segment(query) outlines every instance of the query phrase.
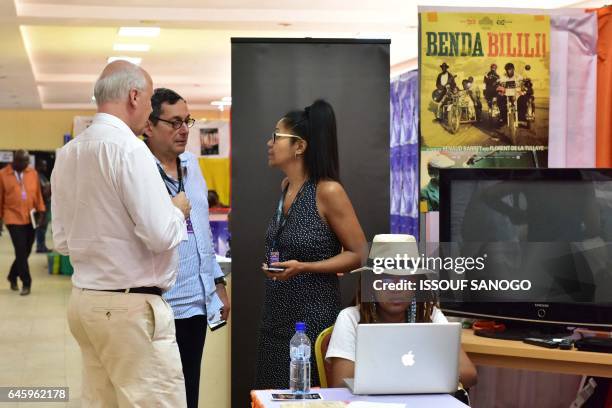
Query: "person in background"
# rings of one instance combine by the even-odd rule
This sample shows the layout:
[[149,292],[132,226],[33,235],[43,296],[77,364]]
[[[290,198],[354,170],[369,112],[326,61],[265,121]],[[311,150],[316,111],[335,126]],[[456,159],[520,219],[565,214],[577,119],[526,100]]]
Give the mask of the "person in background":
[[[499,79],[498,83],[502,89],[507,88],[513,89],[520,88],[522,77],[521,75],[516,73],[514,64],[510,62],[504,65],[504,74]],[[508,104],[508,98],[505,94],[505,89],[497,96],[498,106],[500,111],[499,124],[501,126],[506,124],[508,109],[507,102]],[[521,118],[521,112],[519,112],[519,121]]]
[[458,89],[455,80],[455,75],[448,71],[449,65],[444,61],[440,66],[441,70],[436,79],[436,88],[432,94],[432,98],[437,105],[436,112],[436,118],[440,121],[443,117],[443,108],[448,102],[450,97],[449,92],[454,92]]
[[497,74],[497,64],[490,64],[490,71],[486,74],[484,78],[485,88],[485,98],[487,102],[490,111],[492,107],[493,98],[495,98],[497,94],[496,88],[500,78],[499,74]]
[[440,65],[441,71],[437,76],[436,81],[436,89],[443,91],[443,97],[446,93],[446,85],[450,86],[451,89],[455,89],[457,86],[455,80],[455,76],[448,71],[449,66],[445,61]]
[[42,196],[47,210],[44,218],[41,224],[36,228],[36,242],[37,246],[36,253],[47,253],[52,251],[46,247],[46,235],[51,213],[50,209],[51,207],[51,188],[50,181],[47,176],[48,166],[46,159],[36,160],[36,169],[38,173],[41,187]]
[[480,91],[478,87],[474,85],[474,78],[471,76],[462,81],[462,87],[470,97],[471,103],[469,107],[471,113],[473,113],[477,121],[480,121],[482,110],[482,105],[480,101]]
[[[256,381],[256,389],[289,388],[289,342],[294,333],[296,322],[305,322],[307,335],[313,344],[321,331],[333,324],[340,309],[340,292],[337,274],[347,272],[359,266],[366,255],[367,247],[365,237],[347,193],[340,182],[339,171],[336,120],[332,106],[324,100],[318,100],[306,109],[289,112],[278,121],[273,134],[267,142],[269,166],[280,169],[286,176],[281,185],[281,198],[267,230],[265,243],[266,261],[261,268],[266,275],[264,303],[259,333]],[[312,370],[312,387],[320,384],[315,361]],[[267,270],[268,266],[283,269],[279,272]]]
[[425,201],[427,205],[427,211],[439,211],[439,169],[452,167],[455,165],[454,161],[447,156],[442,154],[437,154],[430,159],[427,165],[427,169],[430,179],[427,185],[420,190],[421,201]]
[[154,157],[138,135],[142,134],[151,111],[152,81],[148,73],[134,64],[120,60],[106,65],[93,89],[98,110],[90,126],[59,150],[51,178],[52,190],[52,226],[55,248],[59,253],[70,256],[74,271],[72,278],[73,287],[68,306],[68,321],[70,329],[81,349],[83,365],[82,406],[87,407],[186,407],[185,388],[172,310],[160,295],[174,285],[176,278],[177,254],[176,247],[187,238],[185,220],[189,215],[191,205],[183,192],[171,199],[159,175]]
[[228,206],[223,205],[220,200],[218,193],[214,190],[209,190],[208,193],[208,200],[209,208],[212,209],[221,209],[228,208]]
[[[18,291],[18,277],[22,283],[21,296],[30,295],[32,281],[28,261],[32,248],[35,236],[33,221],[39,224],[43,222],[46,209],[41,192],[39,177],[35,169],[29,167],[30,156],[26,150],[19,150],[14,153],[13,162],[0,170],[0,224],[6,224],[15,252],[15,258],[7,278],[10,283],[11,290]],[[32,215],[35,211],[34,221]]]
[[177,280],[173,288],[164,294],[174,313],[177,341],[184,373],[187,403],[188,408],[197,408],[199,399],[200,369],[208,322],[215,323],[219,316],[223,320],[227,320],[230,312],[230,301],[226,291],[224,275],[217,263],[211,238],[207,186],[195,155],[185,151],[190,128],[196,121],[191,118],[187,103],[180,95],[170,89],[160,88],[153,93],[151,101],[152,109],[145,131],[147,145],[155,157],[159,174],[164,182],[169,196],[175,196],[183,192],[187,195],[192,206],[189,218],[186,220],[188,239],[178,246],[179,260]]

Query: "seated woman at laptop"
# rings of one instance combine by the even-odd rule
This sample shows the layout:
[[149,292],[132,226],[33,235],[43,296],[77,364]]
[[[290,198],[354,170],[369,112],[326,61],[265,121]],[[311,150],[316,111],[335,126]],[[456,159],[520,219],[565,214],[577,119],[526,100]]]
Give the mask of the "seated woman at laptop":
[[[344,387],[344,379],[354,377],[357,324],[375,323],[449,323],[439,307],[432,295],[418,295],[418,301],[415,293],[407,290],[403,291],[391,291],[373,290],[373,284],[375,280],[380,280],[378,287],[383,283],[395,283],[418,279],[418,275],[410,277],[385,274],[377,275],[370,271],[363,271],[357,270],[361,272],[357,289],[356,306],[348,307],[341,311],[337,318],[326,354],[326,360],[331,363],[332,371],[327,383],[331,387]],[[463,350],[460,350],[459,380],[464,387],[468,388],[476,383],[477,372],[475,367]]]

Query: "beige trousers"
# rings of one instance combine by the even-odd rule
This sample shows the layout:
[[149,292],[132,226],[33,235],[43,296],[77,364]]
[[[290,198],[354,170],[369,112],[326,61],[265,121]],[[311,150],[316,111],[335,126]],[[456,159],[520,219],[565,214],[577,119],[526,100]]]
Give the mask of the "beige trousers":
[[131,294],[77,289],[73,288],[68,307],[68,320],[70,329],[80,346],[83,364],[82,407],[166,407],[179,408],[186,407],[185,387],[180,357],[175,335],[174,318],[171,308],[160,296],[144,294]]

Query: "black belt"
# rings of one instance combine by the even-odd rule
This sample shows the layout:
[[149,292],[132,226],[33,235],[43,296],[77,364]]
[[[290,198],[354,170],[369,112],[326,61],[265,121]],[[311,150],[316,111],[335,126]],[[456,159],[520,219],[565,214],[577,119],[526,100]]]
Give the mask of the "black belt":
[[93,290],[123,293],[149,294],[160,296],[162,295],[162,290],[158,287],[136,287],[138,288],[120,289],[88,289]]

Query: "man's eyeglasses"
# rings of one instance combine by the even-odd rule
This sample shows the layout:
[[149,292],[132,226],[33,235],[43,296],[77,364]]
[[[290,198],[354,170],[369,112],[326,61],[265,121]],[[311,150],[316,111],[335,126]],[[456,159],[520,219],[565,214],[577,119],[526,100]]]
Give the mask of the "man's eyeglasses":
[[274,143],[276,142],[277,138],[282,137],[290,137],[299,139],[303,140],[303,138],[299,136],[290,134],[274,132],[272,135],[273,144]]
[[186,124],[188,128],[190,128],[194,125],[196,120],[192,118],[189,118],[183,121],[184,120],[175,120],[171,121],[159,118],[160,117],[152,117],[152,119],[154,119],[167,123],[171,125],[173,129],[177,130],[181,128],[183,124]]

